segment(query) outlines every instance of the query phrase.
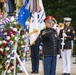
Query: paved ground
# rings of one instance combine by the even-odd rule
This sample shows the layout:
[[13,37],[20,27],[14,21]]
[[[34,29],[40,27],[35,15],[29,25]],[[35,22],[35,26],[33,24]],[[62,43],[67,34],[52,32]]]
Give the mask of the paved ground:
[[[39,69],[39,73],[37,74],[33,74],[29,73],[31,72],[31,63],[30,59],[27,59],[26,64],[26,66],[25,66],[29,75],[43,75],[43,68],[42,61],[40,59]],[[60,57],[57,62],[57,69],[56,73],[57,75],[61,75],[62,73],[62,59]],[[76,75],[76,64],[73,64],[74,61],[75,63],[75,58],[73,56],[72,58],[71,71],[71,75]],[[24,73],[17,73],[17,75],[27,75]]]

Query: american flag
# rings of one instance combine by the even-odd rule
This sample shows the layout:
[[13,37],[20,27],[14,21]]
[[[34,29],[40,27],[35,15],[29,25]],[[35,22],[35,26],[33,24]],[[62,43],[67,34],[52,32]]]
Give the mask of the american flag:
[[4,24],[4,25],[8,23],[10,23],[10,18],[7,17],[2,20],[2,24]]

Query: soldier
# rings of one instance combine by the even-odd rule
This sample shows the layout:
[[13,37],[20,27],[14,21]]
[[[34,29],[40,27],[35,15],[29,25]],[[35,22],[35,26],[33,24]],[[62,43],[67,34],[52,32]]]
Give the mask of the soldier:
[[31,60],[32,68],[32,72],[30,73],[39,73],[39,48],[40,42],[40,38],[38,37],[34,44],[30,46],[31,52]]
[[[72,43],[71,43],[74,38],[75,31],[73,27],[70,26],[71,22],[72,19],[68,17],[65,17],[64,20],[64,28],[61,30],[60,31],[59,38],[60,36],[61,46],[60,45],[61,49],[60,48],[61,51],[62,60],[63,64],[63,74],[61,75],[70,75],[71,59],[72,51]],[[64,32],[63,33],[63,31],[64,31]],[[64,38],[63,39],[63,37],[64,37]],[[63,47],[63,48],[62,49],[62,47]]]
[[[47,16],[44,20],[46,27],[46,28],[41,30],[40,35],[41,39],[41,43],[40,50],[42,50],[43,56],[43,60],[44,70],[44,75],[56,75],[56,66],[57,56],[57,52],[59,52],[57,48],[57,43],[58,45],[57,38],[57,33],[55,29],[53,27],[55,23],[55,21],[54,17],[50,16]],[[58,48],[59,48],[59,47],[58,46]],[[43,48],[44,49],[42,49],[42,48]]]

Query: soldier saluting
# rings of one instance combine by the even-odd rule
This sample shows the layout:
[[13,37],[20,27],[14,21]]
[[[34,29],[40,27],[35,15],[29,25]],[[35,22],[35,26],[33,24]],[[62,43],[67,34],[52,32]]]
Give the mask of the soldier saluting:
[[57,57],[58,49],[56,49],[60,47],[57,47],[58,42],[57,41],[58,36],[57,38],[57,32],[56,31],[53,27],[55,23],[55,20],[53,16],[47,16],[44,20],[46,27],[45,29],[41,30],[40,34],[41,40],[42,49],[40,46],[40,50],[42,50],[43,55],[43,59],[44,71],[44,75],[56,75],[56,65]]
[[[72,19],[68,17],[65,17],[64,20],[64,24],[65,26],[63,27],[65,28],[61,30],[60,31],[59,37],[60,37],[61,42],[64,40],[64,44],[61,44],[61,53],[63,65],[63,71],[62,75],[70,75],[71,59],[72,51],[72,41],[74,38],[75,31],[74,28],[70,26],[71,22]],[[63,34],[63,30],[64,30],[64,32]],[[61,39],[63,38],[64,36],[64,39]],[[63,45],[63,50],[62,48]]]

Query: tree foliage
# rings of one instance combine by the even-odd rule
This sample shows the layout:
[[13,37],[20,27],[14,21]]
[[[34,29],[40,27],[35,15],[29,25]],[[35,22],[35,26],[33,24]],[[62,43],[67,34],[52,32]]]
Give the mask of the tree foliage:
[[72,19],[72,25],[75,29],[76,30],[75,26],[76,28],[75,24],[76,26],[76,0],[43,0],[43,3],[46,14],[46,16],[51,15],[55,17],[58,22],[59,24],[59,22],[63,22],[63,18],[66,17],[71,17]]

